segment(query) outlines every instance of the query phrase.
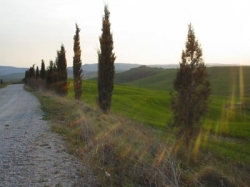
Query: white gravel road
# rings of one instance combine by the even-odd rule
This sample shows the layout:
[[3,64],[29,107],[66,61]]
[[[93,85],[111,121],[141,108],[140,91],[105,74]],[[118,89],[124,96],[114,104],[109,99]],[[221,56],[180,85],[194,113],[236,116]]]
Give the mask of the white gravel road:
[[94,177],[89,170],[87,166],[83,166],[73,155],[69,155],[65,150],[62,138],[58,135],[50,132],[48,123],[42,119],[42,112],[40,108],[38,100],[31,94],[23,89],[23,85],[10,85],[0,90],[0,187],[17,187],[21,186],[30,187],[36,186],[40,187],[51,186],[55,186],[60,187],[65,186],[96,186]]

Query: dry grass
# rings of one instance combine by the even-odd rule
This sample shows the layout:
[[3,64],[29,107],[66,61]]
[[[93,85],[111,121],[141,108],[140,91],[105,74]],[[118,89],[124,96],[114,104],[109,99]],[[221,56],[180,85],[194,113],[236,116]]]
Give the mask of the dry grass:
[[207,185],[211,181],[219,182],[216,185],[222,182],[232,187],[237,186],[234,181],[231,181],[226,177],[212,168],[208,168],[206,165],[202,166],[196,163],[192,164],[185,163],[185,156],[179,157],[183,162],[180,162],[173,156],[172,151],[175,141],[173,135],[133,121],[112,113],[108,114],[104,114],[96,107],[91,107],[82,102],[56,96],[48,92],[41,94],[35,93],[41,101],[42,108],[45,113],[44,119],[51,121],[52,126],[52,130],[62,135],[66,141],[69,152],[76,155],[83,160],[83,162],[91,166],[99,181],[102,186],[170,186],[174,187],[181,186],[194,186]]
[[178,162],[170,155],[173,140],[171,136],[167,137],[164,132],[134,122],[119,116],[111,114],[104,114],[96,108],[92,108],[81,102],[74,101],[60,97],[48,95],[40,96],[43,110],[45,111],[45,118],[52,121],[52,130],[64,136],[67,140],[67,144],[70,152],[75,154],[91,165],[103,187],[105,186],[179,186],[181,173]]

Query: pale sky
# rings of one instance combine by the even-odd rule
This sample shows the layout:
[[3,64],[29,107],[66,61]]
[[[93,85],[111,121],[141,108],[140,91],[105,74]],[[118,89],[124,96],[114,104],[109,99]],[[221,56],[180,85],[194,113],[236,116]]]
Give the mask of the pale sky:
[[50,60],[55,60],[57,50],[59,50],[62,43],[65,47],[68,66],[72,66],[73,56],[73,37],[75,33],[75,23],[78,24],[81,30],[80,35],[82,55],[82,64],[97,63],[97,50],[99,47],[99,36],[101,35],[102,17],[105,3],[109,5],[110,14],[111,30],[113,34],[114,46],[114,51],[117,57],[116,62],[122,63],[155,64],[176,64],[180,61],[181,51],[183,50],[187,35],[188,25],[191,22],[194,28],[196,36],[203,49],[203,56],[205,63],[244,64],[250,65],[250,0],[244,0],[129,0],[12,0],[0,0],[0,65],[22,67],[29,67],[35,64],[40,67],[43,58],[47,67]]

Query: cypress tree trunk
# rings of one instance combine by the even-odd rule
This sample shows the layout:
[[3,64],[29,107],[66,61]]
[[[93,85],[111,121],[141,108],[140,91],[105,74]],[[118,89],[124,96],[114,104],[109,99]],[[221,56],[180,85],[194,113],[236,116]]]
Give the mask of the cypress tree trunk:
[[107,5],[105,5],[104,10],[105,16],[104,14],[102,25],[102,34],[100,38],[99,37],[100,45],[100,51],[98,51],[98,101],[99,107],[104,111],[102,112],[106,113],[110,110],[111,106],[111,102],[113,89],[114,77],[115,70],[114,66],[114,62],[116,58],[114,53],[112,52],[113,50],[113,39],[112,35],[110,31],[110,24],[109,17],[110,13]]
[[77,24],[76,25],[76,32],[74,38],[74,49],[73,66],[74,82],[74,86],[75,98],[76,100],[80,100],[82,93],[82,72],[81,65],[82,67],[81,58],[80,40],[80,38],[79,34],[80,30]]

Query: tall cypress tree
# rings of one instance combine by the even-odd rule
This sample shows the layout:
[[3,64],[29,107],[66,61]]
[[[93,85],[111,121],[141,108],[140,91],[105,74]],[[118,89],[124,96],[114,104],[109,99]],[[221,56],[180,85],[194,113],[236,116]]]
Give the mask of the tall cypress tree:
[[82,92],[82,72],[81,65],[82,67],[81,58],[80,40],[80,38],[79,34],[80,30],[77,24],[76,25],[76,32],[74,38],[74,46],[73,51],[74,49],[73,66],[74,82],[74,86],[75,98],[76,100],[80,100]]
[[57,68],[57,92],[58,94],[63,96],[67,95],[68,86],[67,77],[67,68],[66,53],[65,49],[63,45],[61,45],[61,50],[57,52],[56,66]]
[[114,53],[112,52],[113,50],[113,37],[110,31],[110,24],[111,26],[109,19],[110,13],[107,5],[105,5],[104,10],[105,15],[104,16],[102,22],[102,34],[100,38],[99,37],[100,45],[100,49],[98,52],[98,101],[99,107],[104,111],[102,112],[106,113],[110,110],[111,106],[111,102],[113,89],[114,77],[115,70],[114,63],[116,58]]
[[53,76],[52,78],[53,70],[53,66],[54,64],[52,60],[51,59],[49,67],[47,67],[45,81],[46,79],[46,84],[47,88],[51,88],[51,86],[53,82]]
[[35,77],[37,79],[39,79],[40,75],[38,66],[37,65]]
[[35,78],[35,71],[34,64],[33,66],[29,68],[29,79]]
[[45,70],[45,64],[43,59],[41,63],[40,77],[42,80],[45,80],[46,71]]
[[26,84],[27,84],[29,79],[29,70],[26,70],[25,73],[25,77],[21,80]]
[[210,84],[208,80],[208,74],[204,62],[202,58],[202,51],[201,47],[196,39],[194,31],[191,24],[190,24],[188,28],[188,34],[186,44],[186,48],[182,53],[181,59],[180,66],[177,72],[176,77],[174,81],[174,88],[175,92],[171,95],[171,108],[173,112],[174,118],[174,125],[178,127],[178,131],[177,135],[179,140],[183,140],[186,145],[186,149],[187,153],[189,152],[190,142],[197,137],[200,131],[201,125],[201,120],[205,115],[207,111],[208,107],[209,99],[211,92]]

